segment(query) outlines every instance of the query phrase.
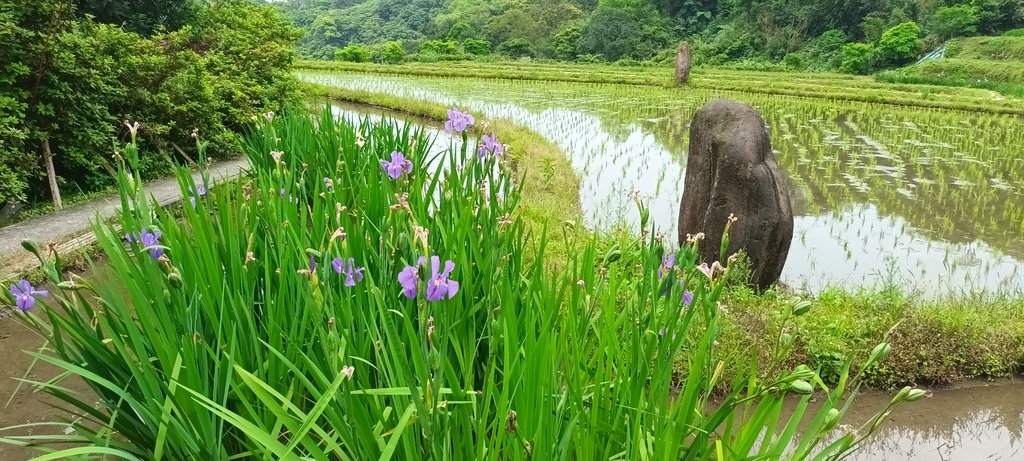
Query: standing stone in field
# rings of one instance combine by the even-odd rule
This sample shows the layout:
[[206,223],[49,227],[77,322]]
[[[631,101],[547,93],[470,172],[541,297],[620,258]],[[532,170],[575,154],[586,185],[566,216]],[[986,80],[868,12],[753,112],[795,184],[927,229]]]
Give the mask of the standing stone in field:
[[678,87],[688,82],[689,75],[691,70],[691,53],[689,44],[685,41],[679,43],[677,50],[675,76],[675,82]]
[[751,284],[762,290],[778,281],[787,257],[793,234],[793,214],[784,178],[775,160],[764,121],[755,109],[743,103],[725,100],[714,100],[699,109],[691,120],[689,148],[678,226],[680,244],[685,243],[687,234],[705,233],[705,240],[699,245],[701,257],[709,263],[719,260],[722,234],[731,213],[738,219],[731,227],[727,256],[743,249],[750,261],[752,273]]

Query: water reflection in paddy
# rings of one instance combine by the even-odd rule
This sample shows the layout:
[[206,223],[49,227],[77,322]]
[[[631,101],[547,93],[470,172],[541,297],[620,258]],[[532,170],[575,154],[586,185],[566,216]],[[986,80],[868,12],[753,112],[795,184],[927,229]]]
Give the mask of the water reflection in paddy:
[[[942,112],[731,93],[723,96],[747,101],[759,109],[769,124],[776,153],[790,183],[796,215],[795,236],[782,281],[816,293],[828,285],[877,286],[889,283],[934,294],[952,291],[1014,291],[1024,288],[1024,249],[1018,244],[1024,236],[1024,127],[1019,118],[996,116],[963,116]],[[308,74],[305,79],[342,87],[390,93],[399,96],[462,107],[492,118],[509,118],[538,132],[566,151],[581,180],[580,198],[587,226],[605,230],[621,222],[636,224],[638,215],[626,195],[634,189],[650,199],[651,213],[665,235],[674,236],[678,203],[682,191],[688,126],[693,110],[718,94],[697,90],[682,91],[603,85],[553,85],[536,82]]]

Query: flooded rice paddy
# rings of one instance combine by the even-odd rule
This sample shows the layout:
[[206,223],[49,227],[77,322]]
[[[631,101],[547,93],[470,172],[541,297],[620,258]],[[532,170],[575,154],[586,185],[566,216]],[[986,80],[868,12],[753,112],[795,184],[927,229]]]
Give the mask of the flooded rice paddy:
[[490,118],[508,118],[543,135],[564,149],[581,179],[580,196],[586,225],[605,231],[623,223],[635,225],[639,219],[627,195],[633,190],[648,198],[652,216],[662,233],[673,237],[686,164],[688,125],[694,111],[709,100],[720,97],[741,100],[756,107],[766,119],[778,160],[788,179],[796,216],[794,240],[783,275],[784,284],[816,293],[830,286],[878,288],[890,286],[931,295],[973,293],[1015,293],[1024,288],[1024,154],[1024,121],[1020,117],[958,113],[945,111],[752,94],[613,85],[309,73],[303,79],[337,87],[373,91],[464,108]]

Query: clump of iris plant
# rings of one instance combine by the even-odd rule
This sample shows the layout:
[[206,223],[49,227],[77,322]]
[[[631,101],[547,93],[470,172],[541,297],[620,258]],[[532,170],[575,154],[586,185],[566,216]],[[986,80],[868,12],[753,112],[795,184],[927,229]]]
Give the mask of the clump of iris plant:
[[[455,268],[455,264],[450,260],[445,261],[444,270],[441,270],[440,257],[432,256],[430,260],[431,266],[431,276],[425,281],[426,287],[426,297],[428,301],[437,301],[454,297],[459,288],[459,283],[449,278],[451,273]],[[398,280],[403,290],[403,294],[408,298],[413,299],[417,297],[419,290],[419,268],[426,266],[426,257],[420,257],[416,265],[407,267],[398,275]]]
[[14,297],[17,308],[23,312],[26,312],[32,308],[36,301],[35,297],[45,297],[49,295],[48,290],[38,290],[25,279],[22,279],[15,284],[10,286],[10,292]]
[[336,273],[346,275],[346,281],[344,282],[344,286],[349,287],[355,286],[357,282],[362,282],[364,267],[358,267],[354,265],[354,258],[348,258],[346,268],[345,261],[341,258],[335,258],[332,262],[332,267]]
[[400,152],[395,151],[391,153],[391,161],[384,160],[380,160],[381,166],[384,172],[392,179],[396,180],[404,174],[411,174],[414,165]]
[[473,116],[467,113],[464,113],[455,108],[448,109],[448,119],[445,123],[445,127],[447,131],[455,133],[461,133],[465,132],[467,128],[475,124],[475,120]]
[[504,150],[504,146],[497,140],[496,135],[492,133],[489,135],[485,135],[482,137],[478,146],[477,153],[478,157],[482,158],[488,155],[499,156],[503,154]]

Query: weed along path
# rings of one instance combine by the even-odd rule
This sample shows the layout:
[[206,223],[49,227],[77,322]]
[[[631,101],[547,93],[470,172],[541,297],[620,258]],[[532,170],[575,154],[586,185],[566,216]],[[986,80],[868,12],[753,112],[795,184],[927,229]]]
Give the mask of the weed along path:
[[[21,242],[27,240],[34,242],[43,252],[48,245],[54,246],[58,254],[67,254],[86,248],[96,240],[91,231],[91,222],[98,216],[105,220],[113,217],[120,204],[118,196],[113,194],[67,208],[61,211],[0,228],[0,281],[14,278],[36,267],[38,263],[34,256],[23,249]],[[161,207],[176,203],[183,199],[177,180],[172,177],[155,180],[145,186]],[[214,184],[236,178],[249,163],[245,157],[216,163],[209,167],[210,179]],[[195,173],[193,177],[199,181],[199,174]]]

